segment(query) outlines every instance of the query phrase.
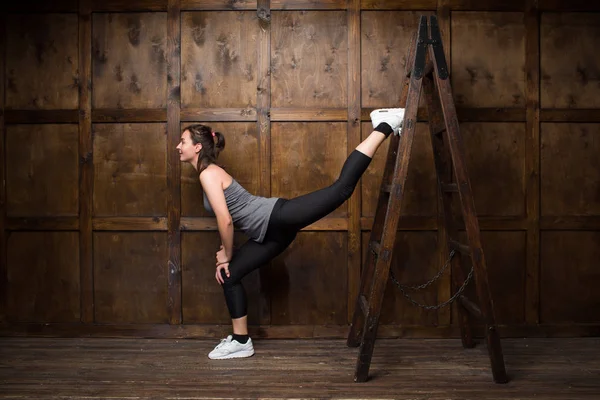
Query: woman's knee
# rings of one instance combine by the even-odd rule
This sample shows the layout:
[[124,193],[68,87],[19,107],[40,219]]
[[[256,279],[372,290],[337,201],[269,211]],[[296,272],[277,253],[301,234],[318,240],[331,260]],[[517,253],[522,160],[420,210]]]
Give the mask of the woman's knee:
[[231,274],[231,272],[229,277],[227,276],[225,271],[221,269],[220,273],[224,283],[223,282],[222,286],[225,291],[230,290],[238,284],[240,280],[233,274]]

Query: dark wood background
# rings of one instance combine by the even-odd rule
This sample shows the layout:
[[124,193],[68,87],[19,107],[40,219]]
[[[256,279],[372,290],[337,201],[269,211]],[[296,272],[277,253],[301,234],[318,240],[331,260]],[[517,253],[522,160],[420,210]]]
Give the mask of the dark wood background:
[[[2,335],[62,335],[210,337],[230,331],[222,290],[214,279],[214,255],[219,243],[215,221],[203,211],[201,187],[190,165],[180,165],[175,148],[183,125],[204,121],[226,135],[227,145],[221,161],[250,192],[266,196],[296,196],[332,183],[347,155],[371,130],[368,112],[377,107],[397,107],[407,47],[421,15],[438,14],[451,71],[454,96],[458,109],[500,331],[503,336],[580,336],[600,334],[600,163],[600,55],[595,46],[600,33],[600,8],[597,2],[548,0],[509,1],[431,0],[409,1],[192,0],[78,1],[13,1],[2,18],[1,118],[2,154],[0,309]],[[388,143],[377,154],[352,198],[326,218],[305,229],[285,253],[244,280],[250,301],[249,320],[252,335],[266,337],[345,337],[353,309]],[[439,211],[430,141],[423,117],[415,141],[393,267],[404,283],[421,283],[435,274],[447,257],[439,245]],[[431,313],[412,307],[390,283],[386,294],[379,336],[457,337],[454,312],[447,308]],[[419,301],[434,304],[449,298],[451,277],[444,273],[439,284],[416,296]],[[237,232],[237,244],[247,239]]]

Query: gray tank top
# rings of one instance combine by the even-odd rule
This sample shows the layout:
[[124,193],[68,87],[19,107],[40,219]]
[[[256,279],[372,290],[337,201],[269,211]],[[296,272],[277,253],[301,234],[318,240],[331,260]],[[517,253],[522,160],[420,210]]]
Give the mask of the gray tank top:
[[[233,178],[233,182],[224,190],[225,199],[235,227],[240,229],[252,239],[260,243],[263,241],[267,230],[270,215],[278,198],[273,197],[269,198],[253,195],[244,188]],[[214,216],[214,212],[205,194],[203,192],[203,201],[205,209]]]

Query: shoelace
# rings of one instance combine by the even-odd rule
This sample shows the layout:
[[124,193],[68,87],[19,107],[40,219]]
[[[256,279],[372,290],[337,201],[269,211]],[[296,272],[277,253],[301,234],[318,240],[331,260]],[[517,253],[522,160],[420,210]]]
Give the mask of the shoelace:
[[226,344],[227,340],[227,338],[223,339],[222,339],[220,343],[216,346],[217,349],[222,347]]

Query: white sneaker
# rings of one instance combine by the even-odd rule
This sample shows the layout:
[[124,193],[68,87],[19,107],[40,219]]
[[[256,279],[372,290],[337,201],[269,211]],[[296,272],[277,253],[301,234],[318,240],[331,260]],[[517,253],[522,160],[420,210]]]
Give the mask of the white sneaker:
[[392,127],[394,134],[398,135],[401,129],[403,123],[405,110],[404,108],[389,108],[385,109],[377,109],[371,112],[370,115],[374,129],[382,122],[388,123]]
[[222,341],[207,355],[211,359],[225,359],[238,358],[249,357],[254,354],[254,350],[252,341],[249,337],[246,344],[240,344],[237,340],[233,340],[232,334],[225,339],[220,340]]

